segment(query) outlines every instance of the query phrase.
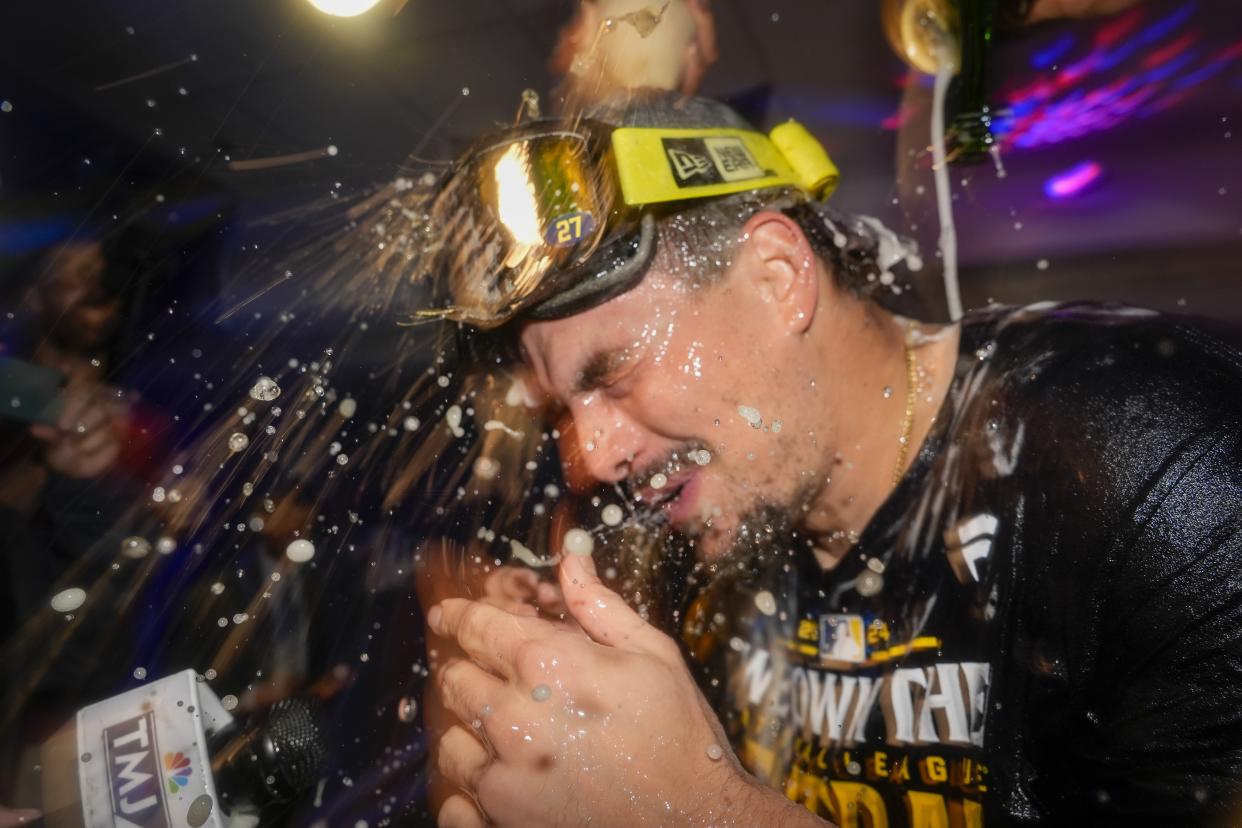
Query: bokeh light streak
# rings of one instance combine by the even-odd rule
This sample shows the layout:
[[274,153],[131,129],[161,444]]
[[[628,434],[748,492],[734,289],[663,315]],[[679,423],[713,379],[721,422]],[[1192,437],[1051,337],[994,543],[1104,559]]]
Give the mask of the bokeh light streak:
[[1031,65],[1034,70],[1046,70],[1052,67],[1063,57],[1071,51],[1077,42],[1077,37],[1073,34],[1066,34],[1044,49],[1038,52],[1032,57]]
[[1242,58],[1242,40],[1214,56],[1207,65],[1180,78],[1174,85],[1174,89],[1185,89],[1198,84],[1216,75],[1232,62]]
[[1101,165],[1093,161],[1085,161],[1066,171],[1050,178],[1045,185],[1045,193],[1051,198],[1061,200],[1071,198],[1078,195],[1099,181],[1103,173]]
[[[1054,144],[1117,127],[1136,117],[1146,117],[1186,100],[1182,94],[1212,78],[1242,58],[1242,41],[1220,48],[1213,55],[1204,45],[1210,34],[1202,26],[1187,28],[1194,20],[1197,4],[1188,1],[1154,22],[1147,22],[1146,10],[1138,8],[1099,28],[1086,55],[1070,56],[1077,40],[1061,34],[1033,54],[1030,61],[1037,74],[1002,95],[993,127],[1002,148],[1032,148]],[[1091,80],[1108,74],[1124,64],[1132,70],[1093,85]],[[1050,67],[1065,58],[1067,66],[1051,75],[1044,66]]]
[[1155,69],[1168,63],[1183,53],[1198,40],[1202,33],[1197,30],[1192,30],[1171,43],[1158,49],[1147,56],[1142,63],[1143,67],[1147,69]]

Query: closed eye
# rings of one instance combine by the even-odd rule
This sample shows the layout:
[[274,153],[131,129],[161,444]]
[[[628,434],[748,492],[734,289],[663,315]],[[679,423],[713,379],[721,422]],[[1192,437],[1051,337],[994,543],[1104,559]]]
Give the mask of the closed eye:
[[637,361],[629,349],[612,349],[597,352],[588,359],[578,374],[573,390],[577,394],[589,393],[596,390],[607,389],[615,386],[633,371]]

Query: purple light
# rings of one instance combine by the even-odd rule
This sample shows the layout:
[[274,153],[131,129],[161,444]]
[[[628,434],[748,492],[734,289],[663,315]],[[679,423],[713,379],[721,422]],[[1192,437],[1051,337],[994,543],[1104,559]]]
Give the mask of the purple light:
[[1099,180],[1103,173],[1103,168],[1097,163],[1093,161],[1086,161],[1064,172],[1050,178],[1045,185],[1045,193],[1052,199],[1065,199],[1074,197]]

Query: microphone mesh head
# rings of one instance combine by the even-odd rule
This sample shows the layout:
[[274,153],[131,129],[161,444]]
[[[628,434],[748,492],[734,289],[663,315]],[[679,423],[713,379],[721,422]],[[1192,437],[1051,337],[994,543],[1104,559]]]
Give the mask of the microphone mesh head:
[[327,752],[317,715],[305,701],[298,699],[285,699],[276,703],[268,710],[266,736],[274,757],[276,766],[287,785],[298,791],[308,788],[315,783],[326,759]]

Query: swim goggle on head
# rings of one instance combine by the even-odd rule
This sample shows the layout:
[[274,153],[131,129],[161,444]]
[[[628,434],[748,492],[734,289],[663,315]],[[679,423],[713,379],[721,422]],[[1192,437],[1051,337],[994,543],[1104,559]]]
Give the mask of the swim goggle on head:
[[587,119],[530,121],[478,143],[444,174],[430,212],[439,247],[431,274],[441,307],[416,312],[416,318],[458,321],[483,330],[498,328],[518,316],[535,319],[560,318],[601,303],[633,287],[642,277],[656,250],[656,210],[677,208],[675,203],[777,187],[794,187],[822,200],[835,188],[839,172],[821,145],[802,125],[790,120],[769,133],[727,128],[618,127]]

